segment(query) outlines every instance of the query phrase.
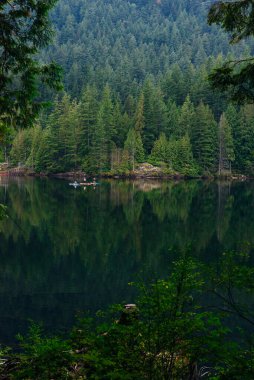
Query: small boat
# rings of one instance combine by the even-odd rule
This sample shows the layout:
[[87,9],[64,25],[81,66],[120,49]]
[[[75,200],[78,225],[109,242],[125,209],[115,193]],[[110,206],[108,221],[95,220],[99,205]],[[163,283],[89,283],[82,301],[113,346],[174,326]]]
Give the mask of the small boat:
[[85,183],[80,183],[81,186],[96,186],[100,183],[92,182],[83,182]]
[[72,182],[74,183],[69,183],[69,185],[74,187],[75,188],[79,186],[80,184],[76,181]]

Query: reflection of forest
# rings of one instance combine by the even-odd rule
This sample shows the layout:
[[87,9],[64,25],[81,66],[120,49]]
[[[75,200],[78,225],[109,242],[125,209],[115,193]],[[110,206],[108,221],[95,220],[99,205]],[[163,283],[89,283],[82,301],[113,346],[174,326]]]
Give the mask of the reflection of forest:
[[72,189],[66,182],[43,179],[20,179],[0,180],[0,202],[5,202],[9,207],[10,218],[0,224],[0,252],[1,256],[0,279],[0,318],[3,329],[0,333],[18,330],[26,318],[44,319],[47,324],[68,325],[71,321],[74,310],[88,308],[94,309],[125,299],[131,302],[131,290],[126,286],[142,268],[145,275],[154,271],[161,276],[165,275],[171,261],[176,257],[177,253],[191,246],[194,254],[206,260],[214,260],[223,249],[249,249],[253,243],[254,218],[252,210],[254,195],[252,183],[238,183],[230,186],[226,183],[209,183],[199,181],[157,182],[105,181],[95,189]]

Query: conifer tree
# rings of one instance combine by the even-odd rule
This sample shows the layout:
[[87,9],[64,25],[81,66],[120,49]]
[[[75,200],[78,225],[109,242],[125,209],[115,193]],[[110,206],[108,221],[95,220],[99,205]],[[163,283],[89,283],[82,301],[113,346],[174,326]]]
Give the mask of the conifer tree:
[[254,174],[254,108],[252,104],[242,106],[240,113],[240,123],[238,127],[237,134],[237,147],[238,151],[236,151],[236,156],[238,160],[238,168],[241,172]]
[[103,121],[105,128],[106,135],[109,142],[112,141],[115,136],[116,132],[116,129],[114,124],[113,123],[113,106],[110,87],[106,84],[103,91],[102,100],[100,104],[100,109],[101,117]]
[[92,171],[101,172],[109,170],[109,160],[108,141],[108,137],[106,133],[105,123],[104,118],[104,112],[103,108],[100,108],[97,117],[96,127],[94,131],[93,136],[92,144],[89,157],[89,169]]
[[178,131],[177,129],[176,133],[178,137],[182,137],[186,135],[186,134],[190,135],[192,129],[194,118],[194,113],[195,115],[193,103],[191,103],[189,95],[188,95],[185,100],[181,108],[180,113],[178,127]]
[[117,147],[122,147],[126,138],[127,133],[131,125],[131,119],[125,111],[124,114],[122,114],[120,101],[119,103],[118,99],[114,104],[113,111],[113,125],[115,126],[116,132],[114,138],[113,136],[113,140]]
[[40,143],[42,136],[42,130],[40,125],[38,123],[37,125],[36,125],[30,130],[31,136],[31,147],[29,157],[27,158],[26,165],[32,169],[34,171],[37,164],[36,163],[37,152],[40,145]]
[[159,137],[160,133],[164,132],[168,124],[168,116],[166,104],[164,102],[163,95],[161,90],[159,86],[154,89],[152,101],[152,125],[154,129],[154,139]]
[[142,134],[143,133],[145,120],[144,115],[144,95],[142,91],[139,97],[136,109],[134,121],[135,121],[135,131],[136,131]]
[[78,103],[74,100],[71,104],[69,111],[68,118],[68,125],[66,125],[67,131],[66,151],[67,151],[66,155],[66,159],[67,163],[66,168],[71,169],[76,169],[80,166],[81,160],[81,156],[79,153],[79,143],[81,139],[82,134],[80,122],[79,117],[79,107]]
[[209,107],[201,102],[196,109],[194,121],[191,134],[191,141],[193,149],[193,155],[200,167],[202,172],[214,172],[216,169],[216,161],[218,145],[217,132],[217,124],[214,119],[213,115]]
[[2,0],[0,4],[0,22],[1,28],[0,41],[0,132],[7,125],[26,127],[31,125],[44,104],[37,99],[39,85],[43,83],[53,88],[60,89],[60,70],[53,62],[46,65],[41,64],[41,60],[33,58],[41,48],[47,46],[52,33],[48,16],[49,12],[55,4],[57,0]]
[[52,163],[52,156],[50,147],[51,137],[51,130],[49,126],[43,130],[41,134],[40,141],[36,154],[35,159],[35,171],[39,173],[41,172],[45,173],[54,172],[55,166],[54,168],[54,163]]
[[176,104],[172,99],[169,99],[167,106],[167,120],[168,120],[164,130],[165,133],[167,138],[169,138],[172,136],[176,136],[178,133],[179,127],[179,123],[180,113],[179,109]]
[[167,163],[168,161],[168,142],[165,134],[163,133],[161,133],[159,137],[154,143],[150,158],[154,164],[158,164],[162,162]]
[[226,109],[225,114],[228,123],[231,130],[233,139],[234,147],[235,160],[234,164],[234,168],[238,170],[239,171],[243,170],[242,165],[242,138],[241,140],[243,124],[242,116],[238,109],[231,103],[230,103]]
[[18,164],[23,166],[25,165],[30,153],[32,142],[32,135],[30,130],[20,129],[22,130],[19,130],[13,142],[12,147],[10,154],[13,164],[18,165]]
[[231,130],[230,125],[224,113],[221,116],[219,124],[219,174],[221,174],[226,171],[232,172],[231,171],[231,165],[235,158],[234,151],[234,147],[232,134]]
[[176,169],[179,165],[178,158],[179,160],[178,149],[178,140],[171,138],[170,140],[169,138],[167,149],[167,161],[171,169],[176,170]]
[[[54,108],[53,112],[49,116],[48,121],[46,129],[47,129],[47,133],[44,133],[44,143],[43,148],[40,152],[39,156],[41,157],[38,159],[46,165],[40,165],[46,167],[47,172],[60,172],[62,168],[61,161],[60,163],[61,154],[63,154],[63,146],[62,142],[60,138],[60,127],[59,120],[61,117],[63,111],[62,108],[62,102],[60,99],[56,99],[54,103]],[[47,157],[43,158],[42,156],[43,152],[47,152]],[[67,100],[67,95],[65,95],[65,96]],[[47,144],[47,150],[45,145]],[[45,164],[47,161],[47,165]]]
[[130,94],[129,94],[126,99],[124,103],[124,110],[127,112],[128,116],[132,118],[134,116],[135,110],[135,102],[133,96]]
[[130,129],[129,131],[124,145],[124,149],[128,152],[132,169],[133,171],[135,168],[135,163],[138,162],[143,162],[144,160],[144,152],[142,140],[140,133],[134,130],[135,129]]
[[144,127],[142,135],[144,146],[144,148],[146,153],[150,153],[153,146],[153,143],[155,139],[158,135],[158,133],[155,129],[153,123],[153,110],[154,112],[153,105],[154,87],[150,79],[147,79],[144,84],[143,90],[144,96]]
[[180,173],[188,175],[195,175],[197,174],[197,170],[196,166],[194,162],[191,143],[188,135],[187,133],[178,141],[177,148],[177,166],[176,168]]
[[82,94],[81,99],[79,105],[80,132],[80,137],[78,149],[78,153],[82,159],[89,153],[96,123],[97,114],[98,110],[97,93],[96,87],[88,85]]

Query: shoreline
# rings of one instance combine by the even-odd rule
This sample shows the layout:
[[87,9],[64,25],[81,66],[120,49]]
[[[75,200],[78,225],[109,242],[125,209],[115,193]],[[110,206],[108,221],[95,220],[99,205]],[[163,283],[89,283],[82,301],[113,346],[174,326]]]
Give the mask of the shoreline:
[[254,178],[252,177],[241,174],[232,173],[232,175],[205,175],[195,176],[180,174],[181,173],[169,174],[160,172],[154,173],[143,173],[133,172],[122,174],[108,173],[92,174],[88,174],[84,172],[80,171],[74,171],[59,173],[36,173],[30,170],[13,168],[13,169],[2,171],[0,171],[0,177],[25,177],[50,178],[71,180],[72,179],[82,179],[85,177],[91,178],[90,177],[109,179],[134,180],[140,179],[143,180],[216,180],[216,179],[233,181],[236,180],[250,180]]

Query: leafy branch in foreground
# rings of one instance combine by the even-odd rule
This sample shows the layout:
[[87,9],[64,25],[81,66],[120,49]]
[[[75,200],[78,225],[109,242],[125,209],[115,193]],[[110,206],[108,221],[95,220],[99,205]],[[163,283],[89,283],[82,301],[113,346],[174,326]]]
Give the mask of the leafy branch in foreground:
[[[57,337],[44,337],[40,328],[32,323],[28,336],[19,337],[22,353],[5,353],[0,368],[0,379],[33,379],[41,380],[58,379],[146,379],[157,380],[161,379],[186,380],[209,378],[214,380],[225,379],[231,380],[243,378],[247,380],[252,380],[254,357],[253,344],[250,339],[242,345],[232,338],[234,332],[228,329],[227,313],[216,311],[208,311],[208,307],[201,306],[206,289],[204,273],[207,273],[206,268],[191,258],[186,257],[175,262],[171,275],[163,280],[155,280],[149,285],[137,284],[140,294],[135,304],[126,305],[124,309],[119,305],[115,305],[108,313],[98,313],[96,318],[81,318],[67,340]],[[243,272],[239,277],[233,269],[232,273],[237,282],[236,287],[242,288]],[[223,268],[220,286],[224,280]]]
[[36,56],[41,48],[47,46],[52,36],[52,32],[48,16],[49,12],[58,0],[2,0],[0,6],[0,23],[1,27],[0,34],[0,133],[4,134],[5,126],[17,126],[26,127],[32,125],[35,118],[41,109],[45,104],[37,99],[39,93],[38,89],[43,84],[56,89],[61,89],[61,69],[53,62],[46,64],[42,64]]
[[211,268],[209,275],[210,290],[216,297],[217,301],[219,301],[223,312],[236,316],[248,323],[253,329],[254,325],[254,269],[251,265],[249,254],[241,253],[237,254],[233,252],[225,252],[220,260],[218,268]]
[[6,214],[7,207],[5,205],[1,204],[0,205],[0,222],[3,218],[7,217],[7,212]]
[[[237,1],[218,1],[211,6],[208,15],[208,22],[210,25],[214,23],[221,26],[226,32],[231,33],[231,43],[237,43],[246,38],[254,36],[254,5],[252,0],[239,0]],[[225,91],[229,91],[232,99],[240,103],[254,100],[254,68],[253,57],[251,57],[246,59],[223,63],[225,64],[218,68],[208,77],[213,87]]]

